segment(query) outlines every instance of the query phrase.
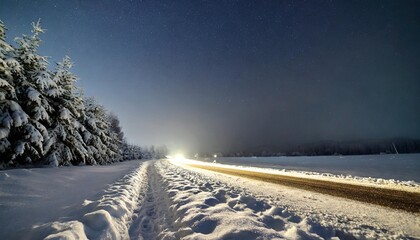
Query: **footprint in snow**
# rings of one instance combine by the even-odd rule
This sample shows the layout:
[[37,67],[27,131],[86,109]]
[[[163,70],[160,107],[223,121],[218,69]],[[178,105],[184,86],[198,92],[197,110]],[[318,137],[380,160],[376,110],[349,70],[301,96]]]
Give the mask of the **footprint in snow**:
[[146,211],[146,215],[150,217],[152,217],[156,215],[155,210],[153,207],[151,208]]
[[150,202],[154,202],[154,197],[153,196],[149,196],[147,199],[147,202],[152,203]]
[[205,204],[210,206],[214,206],[220,203],[220,202],[217,198],[211,197],[207,198],[204,200],[204,202]]
[[279,218],[275,218],[271,216],[267,215],[265,215],[261,218],[261,222],[262,222],[268,227],[277,231],[279,231],[284,230],[285,226],[285,222],[281,219]]
[[147,218],[145,218],[147,217],[143,218],[141,224],[141,228],[142,232],[151,232],[152,230],[152,225],[151,221]]
[[218,225],[218,221],[216,220],[204,219],[200,221],[192,227],[193,231],[196,232],[204,234],[208,234],[212,233],[217,226]]

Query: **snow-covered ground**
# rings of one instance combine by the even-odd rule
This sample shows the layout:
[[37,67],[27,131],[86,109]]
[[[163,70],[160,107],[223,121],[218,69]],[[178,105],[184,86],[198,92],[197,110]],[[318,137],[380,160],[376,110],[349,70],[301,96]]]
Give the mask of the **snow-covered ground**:
[[85,199],[99,199],[103,194],[108,185],[112,184],[122,178],[130,172],[138,168],[140,161],[129,161],[105,166],[95,166],[73,167],[49,168],[17,169],[0,171],[0,239],[18,239],[34,225],[54,221],[62,217],[68,217],[78,210],[83,203]]
[[[420,238],[420,215],[306,191],[190,167],[174,161],[161,160],[142,162],[135,161],[107,167],[77,167],[53,169],[11,170],[0,172],[0,239],[58,239],[62,238],[73,239],[228,239],[273,239],[277,238],[296,239],[324,239],[380,238],[391,239]],[[40,191],[49,180],[53,182],[47,190]],[[113,167],[119,168],[119,171],[109,169],[107,174],[105,170]],[[34,195],[34,205],[30,205],[32,195]],[[17,226],[22,226],[22,231],[17,231]],[[61,177],[60,184],[54,183]]]
[[[215,182],[223,185],[227,192],[237,191],[243,196],[248,196],[258,201],[263,202],[271,207],[279,208],[287,215],[295,216],[300,219],[299,224],[304,225],[306,229],[310,229],[323,238],[329,238],[337,234],[341,239],[345,236],[351,239],[352,236],[358,239],[378,239],[376,238],[401,239],[411,237],[420,238],[420,214],[416,213],[410,213],[346,199],[339,198],[326,195],[264,182],[214,172],[190,167],[180,163],[173,161],[182,171],[188,171],[197,178],[203,179],[204,182]],[[419,189],[412,186],[411,189],[417,193]],[[304,234],[301,238],[306,239]],[[305,221],[308,221],[308,227]],[[396,188],[400,188],[397,184]],[[324,235],[327,231],[328,235]]]

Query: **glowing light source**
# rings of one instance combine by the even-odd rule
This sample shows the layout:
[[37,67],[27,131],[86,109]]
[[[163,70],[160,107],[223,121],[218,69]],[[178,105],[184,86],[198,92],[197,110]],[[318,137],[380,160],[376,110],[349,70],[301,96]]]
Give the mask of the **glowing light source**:
[[217,154],[214,154],[213,157],[216,158],[217,158]]
[[185,159],[184,155],[182,154],[177,154],[174,159],[177,160],[181,160]]

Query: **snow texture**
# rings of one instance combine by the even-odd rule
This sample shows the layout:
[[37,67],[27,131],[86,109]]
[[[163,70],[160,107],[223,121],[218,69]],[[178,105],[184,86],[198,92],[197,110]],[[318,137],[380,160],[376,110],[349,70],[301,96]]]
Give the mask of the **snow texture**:
[[[82,205],[88,203],[88,199],[95,202],[109,194],[108,200],[111,200],[112,193],[111,185],[121,179],[125,176],[138,169],[140,161],[129,161],[121,163],[116,163],[112,165],[102,166],[67,167],[53,168],[13,169],[0,171],[0,239],[42,239],[53,232],[32,231],[33,227],[55,222],[66,222],[70,220],[81,220],[84,214],[93,211],[94,204],[88,205],[93,209],[89,212],[87,208]],[[115,191],[125,192],[123,185],[119,191],[116,189],[118,185],[114,185]]]
[[2,139],[8,136],[10,131],[9,128],[0,128],[0,139]]
[[3,88],[10,90],[14,88],[5,80],[0,78],[0,87]]
[[41,95],[38,91],[31,87],[29,89],[28,87],[27,94],[28,97],[31,101],[40,102],[40,95]]
[[60,119],[67,120],[69,120],[71,116],[71,115],[70,111],[66,108],[64,108],[60,110]]
[[24,111],[22,109],[19,104],[13,101],[9,101],[10,110],[14,113],[12,113],[13,124],[15,127],[19,127],[27,123],[28,123],[28,117]]
[[46,239],[126,239],[128,238],[128,223],[131,219],[134,210],[137,206],[137,200],[141,190],[146,168],[149,163],[145,164],[131,173],[123,177],[122,179],[111,185],[104,191],[105,193],[99,200],[93,201],[85,200],[78,214],[80,217],[69,221],[56,221],[52,223],[48,223],[37,227],[35,232],[49,233]]
[[[0,208],[0,238],[5,239],[182,239],[407,239],[420,237],[419,215],[311,192],[208,171],[189,167],[175,161],[159,160],[139,163],[134,161],[122,163],[111,167],[75,167],[54,169],[14,170],[0,172],[0,205],[9,208]],[[64,177],[69,186],[65,189],[57,188],[64,185],[50,186],[53,190],[40,188],[48,179],[55,179],[59,176]],[[109,183],[110,175],[116,176],[122,173],[126,174],[110,185],[101,184],[104,190],[100,191],[101,181]],[[15,225],[25,227],[16,232]],[[77,189],[65,194],[68,189]],[[117,175],[115,168],[119,169]]]
[[[246,197],[250,196],[258,202],[268,204],[273,212],[283,212],[284,216],[290,215],[290,219],[286,219],[286,226],[290,226],[294,222],[298,222],[297,231],[292,227],[286,230],[290,235],[294,232],[301,233],[307,233],[313,231],[318,235],[327,239],[337,237],[341,239],[407,239],[420,237],[420,214],[391,209],[384,207],[322,194],[254,180],[240,177],[217,173],[201,169],[189,167],[184,165],[178,161],[170,161],[178,166],[178,171],[184,174],[186,179],[201,180],[202,184],[209,186],[209,189],[217,189],[213,186],[218,185],[229,195],[233,192],[240,193]],[[314,239],[311,237],[301,235],[289,238],[287,233],[284,237],[291,239]],[[165,170],[172,167],[166,163],[163,162]],[[247,212],[248,205],[242,209]],[[218,193],[212,191],[214,197]],[[235,214],[232,214],[228,217],[232,218]]]

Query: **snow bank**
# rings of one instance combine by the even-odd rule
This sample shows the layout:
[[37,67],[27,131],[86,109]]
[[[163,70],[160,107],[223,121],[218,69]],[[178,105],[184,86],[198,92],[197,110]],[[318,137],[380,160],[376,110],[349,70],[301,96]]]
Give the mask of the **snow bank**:
[[145,171],[148,164],[147,162],[140,167],[108,187],[104,192],[103,196],[99,200],[93,201],[86,200],[73,218],[63,218],[51,223],[43,224],[35,227],[31,233],[31,237],[50,239],[128,239],[128,227],[134,211],[137,207],[138,199],[140,192],[144,189]]
[[194,164],[201,165],[218,167],[230,169],[237,169],[258,172],[281,175],[321,180],[339,182],[343,183],[354,184],[384,188],[395,189],[414,192],[420,192],[420,184],[414,181],[404,181],[393,179],[389,179],[366,177],[361,177],[349,175],[339,175],[328,173],[324,173],[305,171],[299,171],[283,169],[279,170],[280,169],[265,168],[245,166],[223,164],[198,161],[196,160],[185,159],[183,160],[170,160],[175,164]]
[[9,169],[0,171],[0,239],[24,239],[24,235],[28,235],[34,224],[40,225],[49,222],[53,222],[64,216],[76,216],[83,202],[87,199],[96,200],[101,198],[104,194],[103,190],[112,184],[139,167],[140,161],[127,161],[124,162],[101,166],[79,166],[51,168]]

